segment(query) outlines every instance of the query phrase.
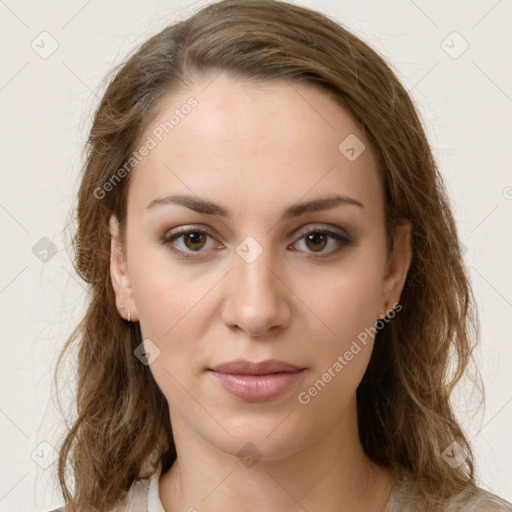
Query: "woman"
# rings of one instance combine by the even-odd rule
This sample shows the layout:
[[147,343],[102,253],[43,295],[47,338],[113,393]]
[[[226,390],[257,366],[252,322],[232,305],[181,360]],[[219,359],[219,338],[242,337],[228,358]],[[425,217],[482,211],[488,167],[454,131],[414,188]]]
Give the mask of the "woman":
[[476,486],[471,448],[449,404],[449,394],[471,360],[472,331],[477,325],[470,284],[462,259],[453,217],[426,138],[410,98],[382,58],[352,34],[320,13],[286,3],[266,0],[226,0],[207,7],[151,38],[120,68],[104,94],[93,123],[77,207],[76,270],[93,291],[87,313],[66,346],[78,343],[78,415],[60,450],[59,477],[68,510],[196,511],[424,511],[511,510],[510,505]]

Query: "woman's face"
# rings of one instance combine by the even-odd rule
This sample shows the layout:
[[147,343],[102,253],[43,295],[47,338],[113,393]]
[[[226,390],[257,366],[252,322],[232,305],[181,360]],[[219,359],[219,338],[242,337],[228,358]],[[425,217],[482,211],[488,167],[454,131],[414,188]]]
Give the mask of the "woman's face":
[[[371,355],[375,322],[398,302],[410,261],[408,225],[397,229],[393,254],[386,253],[383,188],[373,151],[358,124],[324,92],[295,82],[240,83],[222,73],[168,98],[140,141],[149,149],[132,172],[128,196],[126,259],[113,244],[111,271],[120,315],[130,310],[132,321],[139,321],[152,374],[169,403],[175,439],[195,437],[235,455],[249,441],[263,458],[274,459],[296,452],[318,440],[355,424],[355,393]],[[256,370],[250,367],[211,371],[220,365],[239,360],[256,363],[273,359],[288,363],[297,370],[284,372],[278,365],[256,369],[265,375],[232,375]],[[115,239],[117,227],[114,217],[110,225]]]

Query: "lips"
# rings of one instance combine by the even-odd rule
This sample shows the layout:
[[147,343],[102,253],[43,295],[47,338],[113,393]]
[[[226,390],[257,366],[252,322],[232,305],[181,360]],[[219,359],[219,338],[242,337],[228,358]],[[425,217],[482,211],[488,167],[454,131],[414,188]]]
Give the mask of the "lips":
[[241,375],[263,375],[286,372],[295,372],[304,369],[300,367],[280,360],[272,359],[257,363],[244,360],[237,360],[221,364],[210,369],[220,373],[238,374]]
[[286,362],[273,359],[257,363],[244,360],[238,360],[220,364],[208,370],[225,391],[236,397],[248,402],[262,402],[271,400],[278,397],[299,381],[306,369]]

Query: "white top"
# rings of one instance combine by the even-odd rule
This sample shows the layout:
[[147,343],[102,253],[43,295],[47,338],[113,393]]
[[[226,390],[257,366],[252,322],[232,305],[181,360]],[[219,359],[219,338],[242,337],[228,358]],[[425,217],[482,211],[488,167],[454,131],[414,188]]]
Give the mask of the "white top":
[[[448,501],[441,502],[436,510],[444,512],[512,512],[512,504],[487,491],[477,488],[462,493]],[[111,512],[165,512],[159,496],[159,480],[161,473],[161,465],[158,465],[155,472],[149,477],[135,481],[129,491],[125,505],[117,508]],[[387,504],[383,512],[422,512],[424,508],[424,501],[417,489],[410,474],[405,471],[399,471],[395,475],[396,479],[395,484]],[[63,512],[63,508],[53,510],[53,512]]]
[[[512,505],[504,500],[482,489],[477,489],[476,494],[462,493],[452,500],[441,504],[440,509],[446,512],[512,512]],[[419,512],[423,510],[422,501],[417,492],[410,474],[405,471],[398,471],[396,475],[396,481],[389,499],[383,512]],[[132,490],[136,495],[130,497],[128,501],[128,507],[118,512],[165,512],[159,496],[159,480],[161,473],[161,464],[153,475],[145,480],[140,480],[141,487],[134,486]]]
[[149,486],[147,498],[147,512],[165,512],[159,496],[159,480],[161,472],[161,465],[159,465],[156,473],[151,476]]

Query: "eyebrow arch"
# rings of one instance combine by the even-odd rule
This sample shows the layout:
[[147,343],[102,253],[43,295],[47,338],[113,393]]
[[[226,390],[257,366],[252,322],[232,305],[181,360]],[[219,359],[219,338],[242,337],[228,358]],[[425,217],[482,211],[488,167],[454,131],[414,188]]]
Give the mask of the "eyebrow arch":
[[[288,207],[283,211],[282,218],[294,218],[308,212],[313,212],[330,209],[343,205],[356,206],[364,209],[364,205],[359,201],[349,196],[336,194],[318,198],[308,201],[294,204]],[[160,205],[164,205],[175,204],[187,207],[199,213],[227,217],[231,216],[230,210],[216,203],[196,197],[187,195],[170,195],[155,199],[148,204],[147,209],[150,209]]]

